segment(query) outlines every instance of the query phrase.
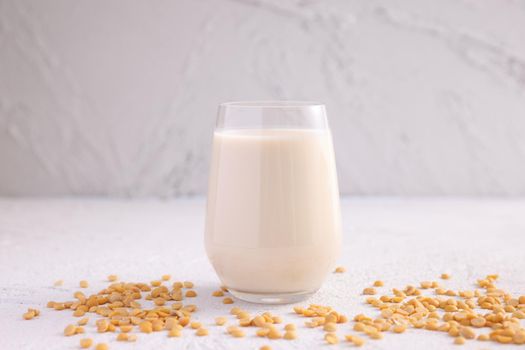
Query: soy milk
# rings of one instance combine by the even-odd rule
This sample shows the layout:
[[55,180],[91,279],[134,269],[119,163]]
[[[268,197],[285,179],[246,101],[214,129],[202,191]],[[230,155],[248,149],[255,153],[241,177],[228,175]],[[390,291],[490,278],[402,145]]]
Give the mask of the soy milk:
[[333,267],[339,254],[341,237],[339,198],[331,136],[329,130],[291,129],[270,129],[242,130],[219,130],[214,133],[210,180],[209,184],[205,238],[207,253],[222,282],[229,288],[246,293],[292,293],[317,290]]

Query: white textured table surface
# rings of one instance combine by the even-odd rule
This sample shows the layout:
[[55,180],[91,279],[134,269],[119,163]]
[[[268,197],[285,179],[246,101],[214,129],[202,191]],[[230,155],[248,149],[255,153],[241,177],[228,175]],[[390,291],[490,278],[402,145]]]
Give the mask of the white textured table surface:
[[[204,200],[199,198],[164,201],[149,200],[45,199],[0,199],[0,349],[78,349],[78,336],[65,338],[62,334],[63,328],[74,319],[68,311],[57,312],[44,308],[48,300],[69,300],[82,278],[90,282],[89,292],[97,291],[106,285],[106,275],[113,273],[128,281],[151,281],[169,272],[174,280],[194,280],[199,296],[191,301],[201,307],[194,317],[209,327],[210,337],[197,337],[190,331],[185,331],[183,338],[167,338],[166,333],[140,334],[137,343],[116,343],[114,334],[96,334],[92,320],[85,330],[97,340],[108,341],[111,349],[195,348],[208,349],[255,349],[268,342],[275,349],[349,348],[348,342],[331,348],[323,343],[323,330],[305,328],[303,319],[291,313],[291,306],[261,306],[236,301],[235,305],[240,306],[254,313],[269,310],[298,325],[298,341],[266,340],[254,337],[254,330],[250,329],[246,338],[234,339],[223,334],[224,330],[211,324],[216,316],[228,314],[229,307],[210,295],[219,283],[206,257],[203,246]],[[448,272],[453,278],[443,283],[450,288],[473,289],[473,281],[490,273],[500,273],[501,279],[498,285],[516,295],[525,294],[525,200],[423,199],[343,199],[344,250],[339,263],[347,267],[347,274],[331,274],[321,290],[306,303],[317,303],[329,305],[350,316],[362,312],[376,316],[376,312],[363,302],[362,289],[377,279],[385,280],[385,287],[401,287],[424,280],[438,279],[439,273]],[[452,338],[441,333],[410,329],[403,335],[387,334],[383,340],[367,342],[365,349],[402,349],[415,348],[440,349],[452,346]],[[21,315],[29,307],[41,308],[43,315],[32,321],[23,321]],[[469,341],[465,349],[497,348],[498,344]],[[351,323],[339,326],[339,335],[351,333]],[[59,279],[66,281],[62,287],[53,287],[53,282]]]

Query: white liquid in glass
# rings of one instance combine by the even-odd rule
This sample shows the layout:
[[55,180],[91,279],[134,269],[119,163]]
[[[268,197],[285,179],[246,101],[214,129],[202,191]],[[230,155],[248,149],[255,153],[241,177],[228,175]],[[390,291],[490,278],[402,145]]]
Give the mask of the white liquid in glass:
[[330,130],[294,129],[219,130],[214,133],[213,150],[208,197],[205,240],[207,253],[219,277],[228,288],[247,293],[292,293],[315,292],[332,269],[339,254],[341,237],[339,198],[335,163]]

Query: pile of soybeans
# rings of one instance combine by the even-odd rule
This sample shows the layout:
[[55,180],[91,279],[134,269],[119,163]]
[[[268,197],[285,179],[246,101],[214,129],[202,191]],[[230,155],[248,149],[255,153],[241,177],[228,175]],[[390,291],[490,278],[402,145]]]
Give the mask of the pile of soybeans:
[[[498,342],[504,344],[525,344],[525,330],[520,323],[525,317],[525,295],[515,297],[495,285],[499,275],[489,275],[477,281],[475,289],[459,291],[442,288],[437,281],[424,281],[415,286],[409,285],[401,289],[392,288],[391,293],[375,296],[384,285],[379,279],[363,290],[367,303],[376,310],[373,317],[362,314],[353,316],[349,326],[347,316],[329,306],[315,305],[293,308],[295,313],[308,319],[303,323],[306,328],[323,328],[324,340],[329,344],[339,344],[338,330],[346,333],[343,339],[356,346],[364,346],[367,338],[373,341],[382,339],[385,332],[404,333],[407,328],[419,330],[440,332],[453,338],[453,344],[461,345],[470,340]],[[49,301],[47,307],[56,311],[69,310],[78,320],[66,326],[64,330],[64,336],[79,336],[79,348],[110,349],[107,343],[95,342],[92,337],[86,337],[85,327],[90,325],[90,315],[96,319],[92,324],[98,333],[115,332],[115,340],[122,342],[140,341],[139,337],[164,332],[169,337],[181,337],[190,332],[199,337],[210,335],[201,322],[192,321],[192,315],[199,310],[198,305],[185,302],[198,299],[192,282],[170,282],[172,276],[164,275],[161,279],[146,283],[119,282],[117,275],[111,275],[107,277],[110,285],[94,294],[87,295],[80,291],[75,292],[71,301]],[[252,329],[254,334],[272,341],[279,339],[290,341],[297,339],[296,325],[292,323],[282,325],[282,318],[269,312],[254,316],[236,306],[228,312],[235,318],[235,324],[228,324],[228,318],[221,316],[214,319],[214,327],[225,327],[224,336],[242,338]],[[222,298],[222,304],[233,304],[235,300],[225,295],[229,292],[226,286],[211,293],[213,297]],[[42,313],[36,309],[29,309],[22,317],[27,320],[38,319]],[[89,288],[89,283],[83,279],[78,285],[84,289]],[[153,306],[149,308],[141,306],[142,299]],[[344,267],[339,267],[333,272],[344,273]],[[451,276],[442,273],[441,279],[446,280]],[[271,346],[265,345],[260,350],[270,350]],[[57,281],[54,285],[61,285],[62,281]]]

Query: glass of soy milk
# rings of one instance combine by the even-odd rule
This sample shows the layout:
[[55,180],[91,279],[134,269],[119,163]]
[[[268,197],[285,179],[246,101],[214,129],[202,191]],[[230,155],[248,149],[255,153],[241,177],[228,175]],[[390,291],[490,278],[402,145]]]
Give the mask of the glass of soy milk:
[[305,299],[317,291],[326,277],[332,270],[340,252],[341,240],[341,225],[339,196],[332,140],[324,105],[313,102],[285,101],[230,102],[219,105],[217,121],[213,137],[213,149],[209,180],[205,240],[207,254],[221,281],[235,297],[250,302],[275,304],[296,302]]

